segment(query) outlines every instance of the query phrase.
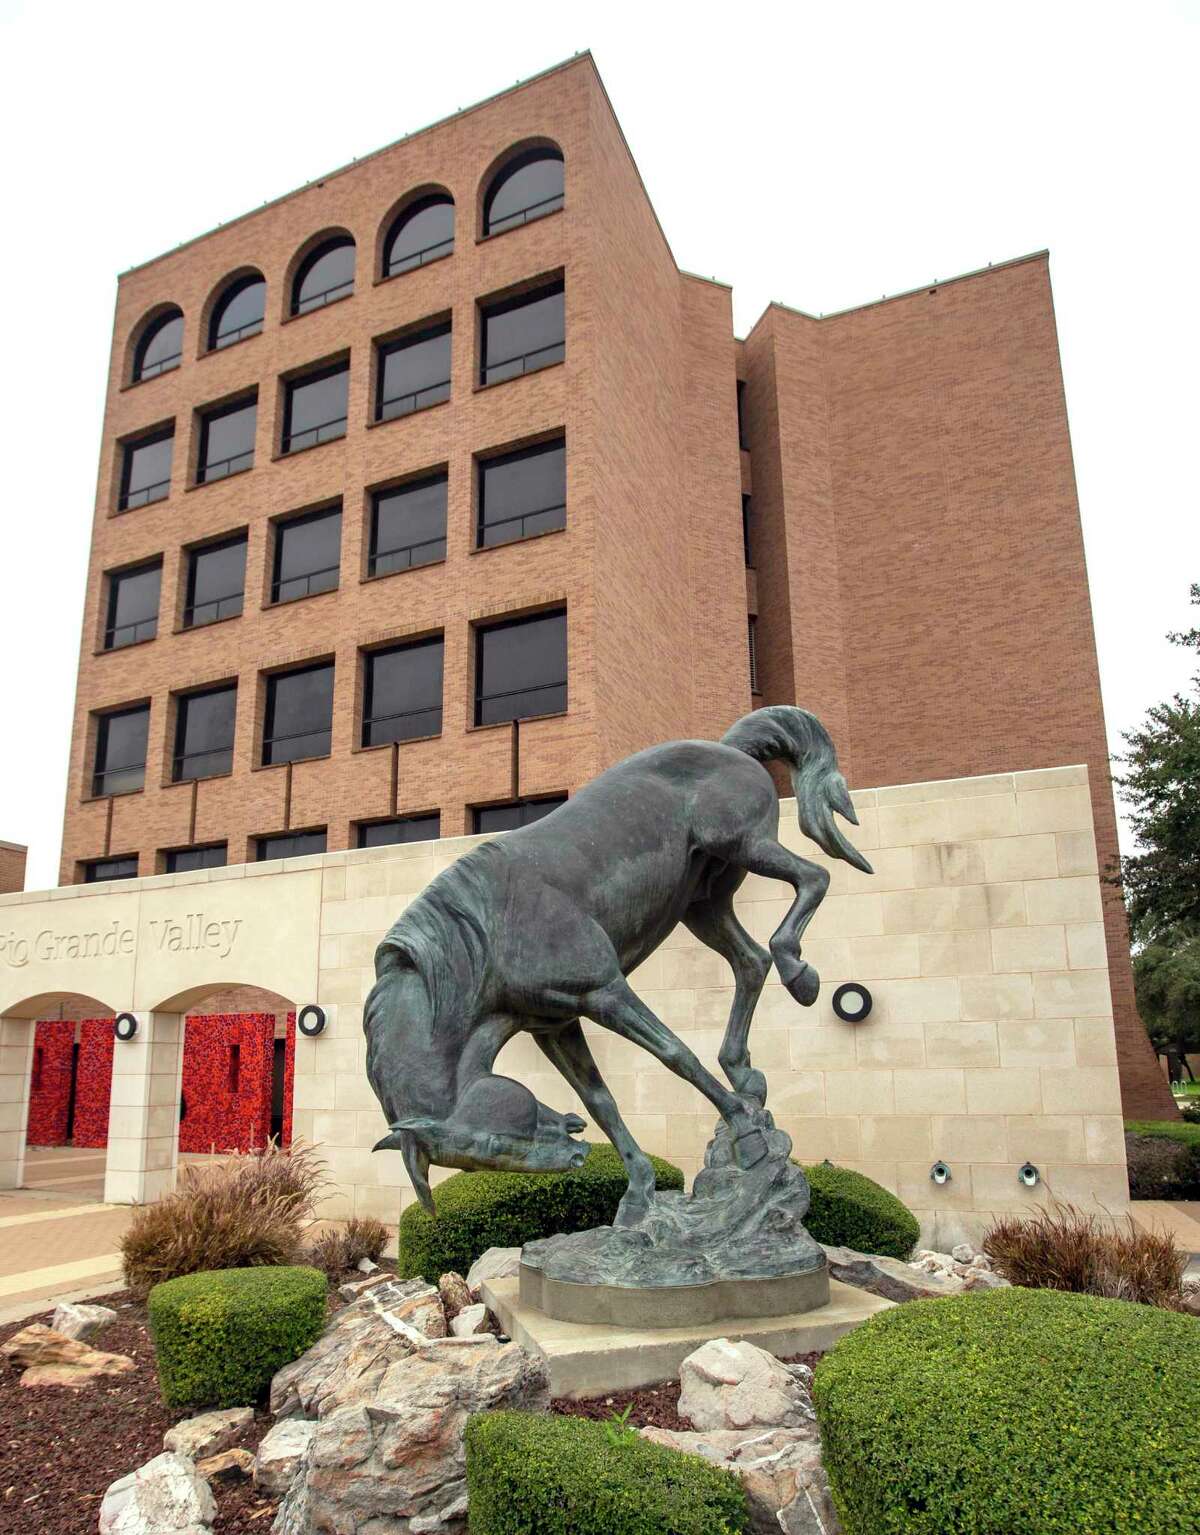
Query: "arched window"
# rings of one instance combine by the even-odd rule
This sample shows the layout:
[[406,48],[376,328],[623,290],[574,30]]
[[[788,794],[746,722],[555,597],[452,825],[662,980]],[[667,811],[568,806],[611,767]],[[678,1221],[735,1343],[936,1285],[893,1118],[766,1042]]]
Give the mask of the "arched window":
[[483,235],[495,234],[542,217],[562,207],[564,198],[564,166],[561,152],[548,146],[528,150],[509,161],[498,171],[487,191],[484,202]]
[[240,340],[257,334],[262,331],[265,309],[266,283],[261,274],[254,272],[243,276],[228,285],[213,308],[209,326],[208,346],[210,350],[224,349]]
[[181,360],[184,319],[181,311],[174,307],[165,311],[147,326],[137,345],[134,359],[133,382],[148,379],[177,367]]
[[383,276],[389,277],[414,269],[451,252],[454,244],[454,201],[447,193],[432,193],[409,204],[394,221],[388,233],[383,252]]
[[293,315],[303,314],[352,293],[354,288],[355,248],[354,240],[348,235],[339,235],[321,243],[303,260],[294,278],[291,311]]

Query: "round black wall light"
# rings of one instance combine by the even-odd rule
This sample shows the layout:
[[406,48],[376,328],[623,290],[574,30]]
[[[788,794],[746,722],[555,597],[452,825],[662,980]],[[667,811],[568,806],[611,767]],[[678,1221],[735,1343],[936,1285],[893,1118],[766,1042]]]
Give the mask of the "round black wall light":
[[1018,1179],[1025,1187],[1035,1187],[1040,1181],[1040,1172],[1036,1165],[1026,1161],[1018,1170]]
[[865,1020],[872,1010],[873,1000],[870,991],[860,983],[844,983],[835,990],[832,999],[833,1010],[838,1017],[844,1021],[857,1023]]
[[302,1034],[311,1037],[321,1034],[324,1030],[326,1025],[326,1014],[322,1008],[314,1004],[310,1004],[301,1008],[297,1016],[297,1026]]
[[126,1042],[134,1038],[138,1029],[138,1020],[132,1013],[124,1012],[117,1015],[114,1020],[114,1034],[117,1039]]
[[943,1161],[939,1160],[933,1164],[930,1170],[930,1178],[935,1184],[943,1185],[952,1180],[952,1169]]

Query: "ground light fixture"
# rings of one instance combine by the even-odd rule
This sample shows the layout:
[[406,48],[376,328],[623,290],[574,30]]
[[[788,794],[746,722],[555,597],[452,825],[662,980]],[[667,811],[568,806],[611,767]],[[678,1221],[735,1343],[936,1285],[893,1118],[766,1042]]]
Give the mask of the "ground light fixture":
[[326,1015],[324,1009],[314,1004],[308,1004],[301,1008],[297,1016],[297,1026],[302,1034],[309,1037],[314,1037],[322,1033],[326,1026]]
[[138,1019],[132,1014],[125,1011],[115,1016],[114,1023],[114,1035],[119,1041],[127,1042],[133,1039],[138,1029]]
[[1036,1165],[1026,1161],[1018,1170],[1018,1179],[1025,1187],[1035,1187],[1040,1181],[1041,1177],[1040,1172]]
[[942,1160],[937,1160],[930,1169],[930,1178],[935,1184],[943,1185],[952,1180],[952,1172],[950,1166]]
[[838,986],[832,997],[832,1004],[835,1014],[844,1021],[856,1023],[864,1021],[872,1011],[873,1001],[870,991],[860,983],[849,982]]

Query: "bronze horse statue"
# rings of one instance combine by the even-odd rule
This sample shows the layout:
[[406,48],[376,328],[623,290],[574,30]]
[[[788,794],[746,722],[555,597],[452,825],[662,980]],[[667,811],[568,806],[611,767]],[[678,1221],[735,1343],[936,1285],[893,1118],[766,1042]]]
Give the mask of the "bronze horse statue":
[[[751,1017],[773,961],[794,1000],[808,1007],[817,997],[820,977],[800,955],[800,941],[829,884],[829,872],[780,845],[776,788],[763,763],[780,760],[791,770],[801,829],[826,852],[870,874],[870,865],[837,828],[834,813],[858,824],[831,739],[816,717],[797,707],[772,705],[734,723],[721,742],[677,741],[641,751],[603,773],[546,818],[469,852],[431,882],[389,931],[376,952],[376,982],[366,1002],[367,1074],[391,1128],[375,1149],[400,1148],[420,1202],[433,1214],[429,1166],[557,1171],[582,1164],[587,1147],[575,1138],[586,1122],[543,1106],[524,1085],[491,1070],[499,1051],[517,1032],[528,1031],[579,1096],[624,1160],[630,1181],[615,1223],[628,1228],[644,1219],[654,1186],[653,1166],[631,1136],[591,1054],[579,1020],[584,1017],[640,1045],[708,1098],[729,1127],[738,1166],[751,1167],[764,1157],[765,1078],[751,1066],[748,1038]],[[680,922],[731,964],[736,991],[718,1058],[731,1086],[721,1083],[639,998],[626,980]],[[789,882],[797,896],[765,950],[739,924],[732,901],[747,872]]]

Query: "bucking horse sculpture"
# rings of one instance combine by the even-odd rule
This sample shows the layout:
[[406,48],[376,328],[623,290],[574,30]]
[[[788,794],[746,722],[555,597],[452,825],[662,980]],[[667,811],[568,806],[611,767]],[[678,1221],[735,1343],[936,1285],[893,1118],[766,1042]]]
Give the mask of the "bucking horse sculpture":
[[[708,1098],[727,1125],[737,1166],[750,1169],[766,1155],[765,1078],[750,1065],[749,1026],[772,962],[793,999],[808,1007],[818,996],[819,976],[801,956],[800,941],[829,884],[828,871],[780,845],[776,789],[763,763],[778,761],[790,768],[801,829],[824,851],[870,874],[870,866],[835,825],[835,813],[858,824],[830,736],[814,716],[794,706],[756,710],[733,725],[720,742],[677,741],[642,751],[606,771],[546,818],[469,852],[431,882],[386,935],[376,954],[376,982],[366,1003],[367,1073],[391,1128],[375,1149],[400,1148],[421,1203],[433,1213],[429,1166],[545,1171],[580,1166],[588,1148],[576,1138],[586,1122],[542,1105],[525,1086],[492,1070],[501,1047],[518,1032],[528,1032],[578,1095],[623,1158],[630,1179],[615,1225],[635,1228],[646,1216],[654,1186],[653,1166],[631,1136],[589,1050],[580,1022],[583,1017],[640,1045]],[[718,1059],[730,1085],[720,1082],[638,997],[626,979],[680,923],[731,964],[736,992]],[[734,916],[733,897],[748,872],[790,883],[797,895],[765,952]]]

